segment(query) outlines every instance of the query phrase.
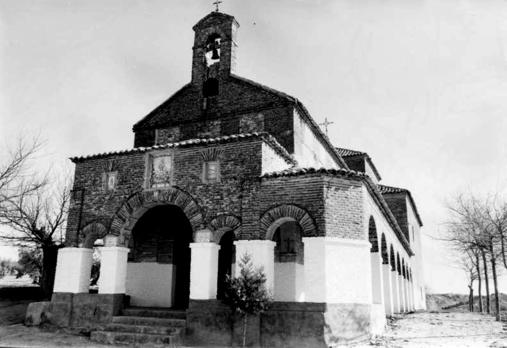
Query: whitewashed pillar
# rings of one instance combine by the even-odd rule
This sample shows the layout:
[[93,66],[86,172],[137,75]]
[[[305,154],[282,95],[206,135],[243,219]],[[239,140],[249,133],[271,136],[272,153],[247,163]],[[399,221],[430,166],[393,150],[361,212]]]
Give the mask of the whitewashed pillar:
[[409,289],[408,287],[409,293],[411,308],[411,310],[414,311],[415,309],[414,296],[414,292],[413,283],[410,279],[408,282]]
[[266,287],[272,296],[274,296],[274,250],[276,243],[269,240],[242,240],[233,242],[236,248],[236,254],[235,273],[237,277],[241,270],[240,266],[242,257],[246,254],[250,255],[250,259],[254,268],[261,267],[266,277]]
[[107,246],[105,247],[100,247],[99,250],[101,259],[100,274],[98,284],[99,288],[98,292],[101,294],[124,294],[126,291],[126,286],[127,264],[129,248],[114,246]]
[[388,264],[382,264],[383,280],[384,305],[386,315],[390,317],[393,313],[393,290],[391,284],[391,266]]
[[372,299],[371,282],[372,282],[370,258],[369,256],[371,244],[367,241],[346,239],[335,237],[303,237],[304,251],[305,302],[332,303],[351,303],[372,304]]
[[400,312],[402,313],[406,312],[406,302],[405,293],[404,289],[403,278],[401,274],[397,274],[398,289],[399,293],[400,301]]
[[383,304],[383,292],[381,268],[382,265],[380,253],[376,252],[377,253],[370,253],[371,267],[371,276],[372,282],[371,280],[372,292],[372,304]]
[[56,270],[54,288],[54,292],[69,293],[88,293],[91,275],[92,257],[93,250],[86,248],[67,247],[59,250],[58,253]]
[[401,311],[401,305],[399,292],[398,279],[397,277],[398,275],[396,270],[392,271],[391,272],[391,282],[393,298],[393,312],[396,313],[400,313]]
[[191,253],[190,287],[190,299],[203,300],[216,299],[217,293],[218,260],[218,255],[220,246],[212,242],[202,242],[198,243],[190,243]]

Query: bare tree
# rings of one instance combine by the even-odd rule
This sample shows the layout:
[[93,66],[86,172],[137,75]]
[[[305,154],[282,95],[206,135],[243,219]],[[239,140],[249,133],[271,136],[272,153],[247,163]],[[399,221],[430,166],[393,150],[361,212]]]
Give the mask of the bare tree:
[[0,231],[0,239],[8,242],[13,245],[20,247],[33,247],[40,248],[42,252],[42,271],[40,284],[44,294],[49,296],[52,291],[55,273],[56,259],[58,250],[63,241],[63,233],[66,222],[67,212],[70,195],[68,185],[65,185],[61,188],[52,192],[46,187],[42,187],[34,192],[26,193],[8,201],[6,210],[0,217],[0,223],[8,227]]
[[0,175],[0,239],[14,246],[21,247],[40,248],[42,252],[42,272],[40,282],[41,287],[46,297],[52,293],[56,264],[57,251],[63,240],[63,230],[66,224],[67,210],[69,199],[69,187],[68,182],[52,185],[57,189],[52,189],[48,183],[47,175],[41,177],[29,170],[28,162],[40,148],[39,142],[35,141],[28,145],[20,140],[16,149],[10,152],[10,157],[6,164],[1,164]]
[[476,266],[480,266],[478,260],[480,255],[482,260],[485,284],[486,286],[486,311],[490,314],[490,300],[489,279],[488,262],[491,266],[491,274],[493,281],[495,300],[495,311],[496,319],[500,320],[500,308],[498,288],[498,280],[497,257],[504,250],[501,245],[502,234],[498,230],[503,229],[506,224],[507,220],[502,213],[498,212],[491,200],[480,200],[473,196],[466,197],[462,196],[458,196],[451,206],[449,206],[452,216],[449,224],[447,240],[455,246],[459,246],[463,252],[471,253],[475,256]]
[[36,191],[43,186],[47,183],[44,178],[40,179],[35,178],[27,169],[27,163],[35,154],[40,148],[40,142],[36,139],[29,143],[22,139],[18,143],[14,150],[8,151],[5,163],[0,162],[0,214],[4,213],[8,206],[7,202]]

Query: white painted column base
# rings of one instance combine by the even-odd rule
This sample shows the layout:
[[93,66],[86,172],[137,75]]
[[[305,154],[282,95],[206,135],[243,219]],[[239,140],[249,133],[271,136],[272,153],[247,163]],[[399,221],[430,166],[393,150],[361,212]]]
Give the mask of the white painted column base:
[[305,302],[344,303],[357,303],[372,304],[370,250],[371,244],[363,240],[355,240],[332,237],[303,237],[304,249]]
[[400,301],[400,312],[402,313],[406,312],[406,301],[404,287],[403,281],[403,277],[399,274],[397,274],[398,289]]
[[218,254],[220,246],[212,242],[203,242],[199,243],[190,243],[191,253],[190,287],[190,299],[203,300],[216,299],[217,293],[218,260]]
[[380,253],[370,253],[372,282],[371,280],[372,292],[372,304],[383,304],[383,296],[382,273],[382,262]]
[[277,243],[267,240],[241,240],[233,242],[236,248],[235,276],[239,276],[241,270],[240,266],[242,257],[246,254],[250,255],[250,259],[254,268],[258,268],[261,267],[266,277],[266,288],[270,294],[274,297],[274,249]]
[[98,283],[99,288],[98,292],[101,294],[122,294],[126,292],[126,285],[127,263],[129,249],[122,247],[112,246],[110,247],[103,247],[99,248],[101,258],[100,275]]
[[391,266],[388,264],[382,264],[383,280],[384,302],[384,304],[385,312],[387,316],[391,316],[394,312],[393,311],[393,291],[391,285]]
[[391,282],[393,298],[393,312],[396,313],[400,313],[401,311],[401,304],[399,291],[398,282],[398,275],[396,271],[391,271]]
[[84,248],[67,247],[59,250],[58,253],[56,270],[54,288],[54,292],[81,293],[88,293],[90,281],[92,261],[92,249]]

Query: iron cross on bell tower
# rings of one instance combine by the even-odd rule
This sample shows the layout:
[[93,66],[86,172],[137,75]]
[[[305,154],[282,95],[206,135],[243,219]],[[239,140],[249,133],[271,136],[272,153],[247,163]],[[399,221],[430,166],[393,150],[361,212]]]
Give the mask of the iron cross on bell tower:
[[215,7],[215,12],[219,12],[219,5],[220,3],[221,5],[222,1],[217,0],[211,4],[215,5],[216,9]]

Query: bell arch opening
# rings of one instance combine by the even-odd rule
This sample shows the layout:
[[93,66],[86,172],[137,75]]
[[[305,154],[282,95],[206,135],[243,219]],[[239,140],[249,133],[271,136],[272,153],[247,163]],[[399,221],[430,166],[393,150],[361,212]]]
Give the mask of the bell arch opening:
[[190,250],[189,245],[192,241],[193,230],[190,221],[181,208],[175,205],[167,204],[161,204],[150,208],[137,220],[133,228],[129,244],[130,249],[127,272],[126,290],[131,299],[131,304],[137,306],[184,308],[188,306],[190,287]]

